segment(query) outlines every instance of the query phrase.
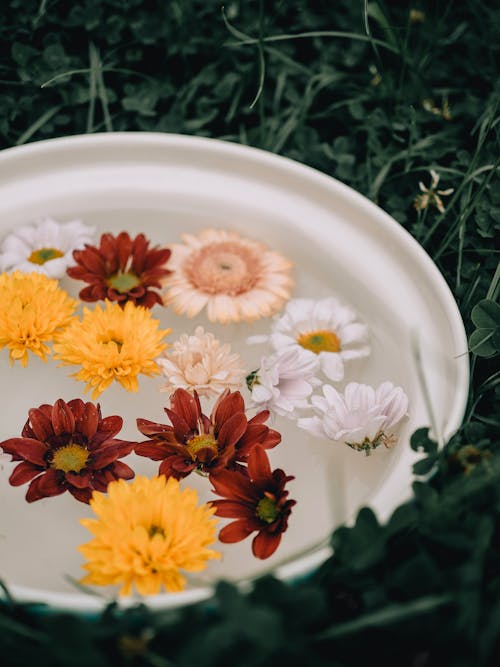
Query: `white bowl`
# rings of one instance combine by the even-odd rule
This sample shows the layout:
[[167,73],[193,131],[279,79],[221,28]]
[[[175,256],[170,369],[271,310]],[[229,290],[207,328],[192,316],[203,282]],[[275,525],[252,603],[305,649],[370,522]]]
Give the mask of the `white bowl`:
[[[156,244],[178,242],[181,232],[211,227],[227,228],[261,240],[295,261],[296,296],[319,297],[335,294],[352,305],[369,325],[372,336],[372,357],[349,372],[346,379],[375,384],[387,379],[403,386],[410,398],[410,416],[395,450],[377,450],[369,457],[313,439],[289,422],[278,420],[275,425],[283,434],[283,441],[271,454],[272,463],[295,475],[290,496],[298,500],[279,551],[267,562],[252,559],[249,540],[236,545],[222,545],[223,562],[215,562],[183,593],[157,595],[146,600],[153,607],[174,607],[208,597],[216,579],[246,580],[274,568],[281,577],[305,575],[330,554],[325,541],[335,526],[351,520],[362,506],[370,505],[382,520],[410,495],[414,454],[407,443],[414,429],[429,424],[412,354],[411,337],[419,337],[423,369],[430,392],[438,429],[447,438],[457,429],[463,416],[468,390],[467,342],[459,311],[445,281],[427,254],[399,224],[361,195],[332,178],[293,161],[251,148],[204,138],[146,133],[118,133],[64,138],[36,143],[0,152],[0,235],[47,215],[62,221],[78,218],[97,226],[99,232],[142,231]],[[54,607],[89,612],[102,608],[103,600],[80,591],[67,578],[79,579],[83,571],[76,547],[91,537],[77,520],[92,512],[67,494],[28,505],[24,498],[26,487],[11,488],[7,480],[14,464],[6,463],[0,473],[0,574],[18,600],[44,601]],[[27,369],[9,367],[6,350],[0,352],[0,365],[3,391],[0,440],[18,435],[31,407],[61,398],[83,397],[83,385],[68,377],[68,369],[32,357]],[[158,393],[159,379],[140,379],[140,394],[128,394],[118,386],[107,390],[100,399],[104,415],[121,413],[125,418],[124,438],[139,439],[134,420],[139,416],[164,422],[165,394]],[[245,346],[245,337],[268,330],[268,319],[252,325],[209,326],[219,337],[232,343],[253,370],[262,350]],[[170,340],[206,321],[203,315],[191,321],[174,315],[169,309],[155,309],[153,313],[174,330]],[[154,475],[158,464],[136,456],[133,461],[138,472]],[[203,500],[209,497],[205,480],[189,478],[186,483],[197,487]],[[82,285],[64,278],[63,285],[75,293]]]

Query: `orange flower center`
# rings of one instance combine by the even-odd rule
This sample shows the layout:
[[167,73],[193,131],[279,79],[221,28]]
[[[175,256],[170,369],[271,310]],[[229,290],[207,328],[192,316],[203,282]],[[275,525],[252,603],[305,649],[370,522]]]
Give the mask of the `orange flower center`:
[[301,334],[297,339],[298,344],[304,348],[316,354],[323,352],[339,352],[341,348],[340,340],[334,332],[329,330],[319,330],[317,331]]
[[126,293],[133,289],[139,285],[141,281],[139,277],[132,272],[121,272],[119,271],[108,278],[108,285],[120,293]]
[[251,249],[244,244],[231,241],[226,242],[214,243],[205,246],[191,256],[185,270],[188,278],[197,289],[208,294],[226,294],[230,296],[236,296],[252,289],[257,283],[261,267],[258,255]]
[[274,499],[266,495],[257,503],[256,513],[257,517],[266,523],[270,524],[274,522],[278,516],[280,512],[278,508]]
[[44,247],[37,250],[34,250],[29,257],[28,260],[30,262],[37,265],[42,265],[51,260],[65,256],[64,253],[57,249],[48,247]]
[[87,464],[89,457],[89,453],[87,449],[79,445],[72,443],[69,444],[57,449],[54,453],[51,467],[64,472],[72,472],[79,473]]
[[195,436],[186,442],[186,447],[190,454],[193,461],[195,461],[197,457],[197,454],[200,450],[208,448],[213,450],[216,455],[218,452],[218,447],[217,440],[210,434],[201,434]]

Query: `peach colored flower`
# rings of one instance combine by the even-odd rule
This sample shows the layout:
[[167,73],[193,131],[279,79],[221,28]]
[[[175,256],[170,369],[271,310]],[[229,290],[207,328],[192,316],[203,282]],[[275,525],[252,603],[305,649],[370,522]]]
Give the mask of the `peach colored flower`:
[[200,396],[213,397],[219,395],[227,388],[234,390],[239,388],[246,374],[239,355],[235,353],[231,354],[231,348],[229,344],[221,344],[212,333],[205,332],[202,326],[198,326],[193,335],[183,334],[167,355],[156,360],[168,382],[160,390],[171,393],[177,389],[196,390]]
[[184,243],[171,245],[172,255],[168,266],[174,271],[165,281],[165,303],[171,305],[175,313],[194,317],[206,306],[208,318],[211,322],[219,321],[223,323],[255,320],[273,315],[280,310],[289,298],[292,285],[291,272],[291,262],[262,243],[244,238],[234,232],[207,228],[198,235],[186,234],[182,236]]

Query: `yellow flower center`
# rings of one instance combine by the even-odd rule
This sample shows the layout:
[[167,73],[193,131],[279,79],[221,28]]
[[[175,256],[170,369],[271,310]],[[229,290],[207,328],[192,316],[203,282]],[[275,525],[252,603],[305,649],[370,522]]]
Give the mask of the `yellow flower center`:
[[28,259],[32,263],[38,265],[42,265],[51,260],[65,256],[64,253],[55,248],[46,247],[33,251]]
[[317,331],[301,334],[297,339],[298,344],[304,348],[316,354],[323,352],[331,352],[335,353],[340,351],[341,347],[340,341],[337,335],[333,331],[327,330],[319,330]]
[[72,472],[79,473],[87,464],[89,457],[89,453],[87,449],[79,445],[71,443],[57,449],[54,453],[51,467],[64,472]]
[[276,505],[275,501],[267,496],[265,496],[257,503],[256,513],[259,519],[269,524],[273,523],[276,519],[279,514],[279,510]]
[[186,443],[186,447],[190,454],[193,461],[197,459],[197,453],[202,449],[208,448],[214,450],[215,454],[219,453],[218,452],[218,445],[216,439],[210,434],[200,434],[192,438]]
[[139,285],[141,281],[139,277],[132,272],[121,272],[119,271],[108,278],[108,285],[113,288],[120,293],[126,293]]

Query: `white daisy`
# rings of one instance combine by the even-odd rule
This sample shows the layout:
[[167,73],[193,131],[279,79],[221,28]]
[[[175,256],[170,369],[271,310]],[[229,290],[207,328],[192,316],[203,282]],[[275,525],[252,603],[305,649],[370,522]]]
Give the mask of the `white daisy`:
[[270,336],[257,336],[250,338],[248,342],[263,342],[268,340],[276,350],[292,348],[303,350],[311,359],[316,359],[317,363],[325,375],[332,381],[341,381],[344,376],[344,363],[353,359],[368,356],[370,352],[368,341],[368,328],[363,324],[356,321],[356,312],[333,297],[317,301],[312,299],[293,299],[287,305],[283,314],[274,321]]
[[66,223],[59,223],[49,218],[45,218],[36,224],[23,226],[4,238],[0,246],[0,272],[19,270],[26,273],[37,272],[42,273],[51,278],[60,278],[65,274],[66,270],[73,262],[72,251],[83,248],[86,243],[92,243],[95,228],[85,225],[77,219]]
[[376,389],[370,386],[353,382],[347,385],[343,395],[329,385],[323,385],[323,396],[313,396],[311,402],[319,416],[299,419],[297,423],[302,428],[317,436],[344,443],[356,450],[368,453],[382,444],[389,448],[397,444],[397,437],[394,430],[407,414],[408,408],[408,398],[401,387],[396,387],[390,382],[384,382]]
[[252,401],[254,406],[260,409],[266,409],[286,417],[295,417],[297,409],[309,407],[308,398],[312,393],[314,387],[321,383],[315,376],[317,361],[296,348],[289,348],[262,358],[260,368],[252,373],[247,378],[247,384],[251,392]]
[[171,393],[179,388],[190,390],[196,390],[201,396],[212,397],[217,396],[228,388],[233,391],[239,389],[246,374],[239,355],[231,352],[230,344],[221,344],[211,333],[205,332],[202,326],[198,326],[193,335],[184,334],[173,344],[173,348],[163,357],[156,360],[168,382],[160,390]]

